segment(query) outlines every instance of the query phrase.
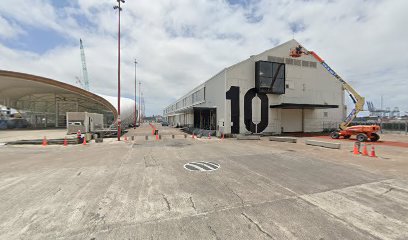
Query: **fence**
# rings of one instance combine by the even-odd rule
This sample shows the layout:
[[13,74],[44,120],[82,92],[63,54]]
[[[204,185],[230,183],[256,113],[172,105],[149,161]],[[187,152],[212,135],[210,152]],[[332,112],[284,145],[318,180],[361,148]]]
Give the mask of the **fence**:
[[381,128],[381,132],[385,132],[400,133],[408,134],[408,121],[400,121],[396,122],[392,122],[382,123],[380,124]]

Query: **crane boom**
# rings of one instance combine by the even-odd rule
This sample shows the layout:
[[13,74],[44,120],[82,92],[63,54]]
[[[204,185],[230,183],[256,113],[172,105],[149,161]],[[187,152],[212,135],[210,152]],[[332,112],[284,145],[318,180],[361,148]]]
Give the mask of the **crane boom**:
[[89,91],[89,85],[88,74],[87,69],[85,56],[84,49],[82,42],[82,39],[80,39],[80,45],[81,59],[82,65],[83,79],[85,90]]
[[341,123],[339,127],[343,130],[347,128],[360,111],[362,111],[365,103],[365,98],[360,95],[356,92],[352,86],[345,81],[322,59],[314,52],[312,51],[307,52],[312,55],[316,60],[320,62],[323,67],[338,80],[340,81],[343,87],[343,89],[347,91],[355,106],[354,108],[342,123]]
[[345,130],[350,124],[360,111],[362,111],[365,103],[365,98],[360,95],[355,91],[353,87],[341,78],[327,63],[314,52],[312,51],[306,51],[303,47],[299,45],[299,46],[292,50],[291,51],[290,55],[293,57],[300,57],[302,54],[307,55],[312,55],[326,70],[338,80],[339,80],[342,85],[343,89],[347,91],[348,94],[352,100],[354,104],[354,108],[350,113],[340,125],[339,127],[341,130]]

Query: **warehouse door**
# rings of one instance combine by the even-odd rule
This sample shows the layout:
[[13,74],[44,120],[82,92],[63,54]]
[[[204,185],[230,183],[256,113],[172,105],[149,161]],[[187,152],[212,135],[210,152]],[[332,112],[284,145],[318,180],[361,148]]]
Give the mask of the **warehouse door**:
[[282,122],[281,126],[282,128],[282,132],[303,132],[303,126],[302,128],[303,122],[302,115],[302,109],[282,109]]
[[216,130],[216,108],[193,108],[194,114],[194,128],[197,128],[207,130]]

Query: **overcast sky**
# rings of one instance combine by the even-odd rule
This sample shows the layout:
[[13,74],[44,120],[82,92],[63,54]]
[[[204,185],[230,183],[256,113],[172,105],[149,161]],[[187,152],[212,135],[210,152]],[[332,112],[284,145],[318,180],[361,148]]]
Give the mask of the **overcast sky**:
[[[122,92],[124,96],[133,98],[134,80],[134,58],[138,61],[137,78],[141,80],[145,98],[147,115],[161,113],[163,108],[224,68],[294,38],[310,50],[316,51],[336,71],[369,101],[380,107],[380,98],[384,95],[384,107],[396,107],[408,112],[408,54],[404,51],[408,50],[408,1],[404,0],[256,0],[126,0],[121,13],[122,25],[121,59],[122,67]],[[80,37],[84,42],[91,91],[108,95],[117,95],[117,11],[113,10],[116,0],[0,0],[0,69],[23,72],[42,76],[73,84],[76,76],[82,77],[79,44]]]

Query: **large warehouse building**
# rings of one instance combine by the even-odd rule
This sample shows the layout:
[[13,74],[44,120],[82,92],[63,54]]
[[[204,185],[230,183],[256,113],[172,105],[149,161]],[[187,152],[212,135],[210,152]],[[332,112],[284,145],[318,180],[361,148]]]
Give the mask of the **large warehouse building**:
[[213,77],[197,87],[164,109],[164,115],[169,123],[173,125],[184,126],[217,131],[217,134],[262,133],[278,134],[288,132],[319,132],[328,126],[336,126],[346,116],[346,107],[342,85],[322,66],[311,56],[303,56],[295,59],[289,56],[290,50],[299,45],[298,41],[292,40],[224,69]]
[[[16,72],[0,70],[0,129],[17,128],[65,128],[67,124],[66,112],[80,112],[99,113],[103,115],[104,127],[115,126],[118,115],[116,107],[118,98],[93,93],[66,83],[34,75]],[[135,107],[134,101],[127,98],[121,98],[121,121],[123,126],[133,123]]]

